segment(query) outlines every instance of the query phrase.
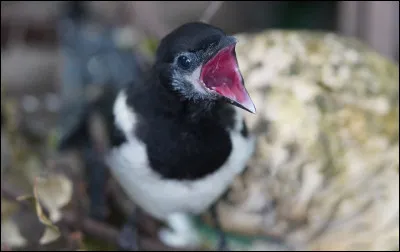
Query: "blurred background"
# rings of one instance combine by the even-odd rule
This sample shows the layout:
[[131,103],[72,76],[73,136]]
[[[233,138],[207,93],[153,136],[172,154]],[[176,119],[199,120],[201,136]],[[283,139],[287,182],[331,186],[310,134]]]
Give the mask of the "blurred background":
[[[69,27],[64,21],[70,7],[66,1],[1,1],[1,84],[6,86],[8,96],[16,93],[37,96],[38,100],[27,96],[20,101],[25,108],[33,113],[35,109],[44,108],[55,111],[59,105],[56,93],[71,87],[61,87],[62,78],[81,78],[63,75],[67,67],[78,68],[76,64],[70,67],[69,62],[78,62],[77,58],[71,59],[71,53],[65,50],[65,42],[77,43],[73,49],[86,51],[85,46],[90,47],[90,43],[99,44],[109,40],[105,34],[95,42],[89,42],[89,33],[93,31],[88,30],[86,35],[75,36],[67,31],[78,27]],[[313,29],[333,31],[348,36],[356,37],[370,45],[376,50],[390,59],[398,61],[399,55],[399,1],[304,1],[300,2],[286,1],[266,1],[260,2],[244,1],[219,2],[218,9],[209,21],[230,33],[248,32],[263,29]],[[179,2],[175,1],[140,1],[136,2],[122,1],[118,2],[108,1],[87,1],[85,17],[102,26],[113,26],[107,29],[128,28],[120,34],[124,44],[140,44],[145,36],[161,37],[177,26],[188,21],[199,20],[209,5],[210,1]],[[91,61],[89,56],[82,58],[81,65]],[[41,101],[45,106],[34,105]]]
[[[25,130],[38,139],[48,139],[58,124],[64,125],[60,130],[67,132],[78,124],[77,119],[87,99],[82,97],[82,90],[91,84],[100,85],[111,82],[122,85],[131,80],[141,78],[141,74],[151,62],[153,52],[158,40],[170,31],[185,22],[203,19],[214,25],[219,26],[228,33],[254,32],[266,29],[305,29],[330,31],[359,39],[386,57],[396,62],[399,60],[399,1],[393,1],[240,1],[188,1],[184,2],[172,1],[89,1],[78,4],[68,1],[1,1],[1,84],[6,93],[4,97],[13,102]],[[93,213],[91,214],[101,219],[102,213]],[[69,108],[62,105],[64,101],[69,101]],[[89,195],[97,190],[89,188]],[[98,205],[106,204],[99,199]]]
[[[210,22],[224,29],[230,33],[253,31],[261,29],[314,29],[334,31],[344,35],[356,37],[367,43],[379,52],[392,59],[398,61],[399,55],[399,1],[304,1],[300,2],[286,1],[265,1],[261,2],[245,1],[227,1],[222,4]],[[66,30],[59,31],[60,27],[61,17],[65,16],[66,1],[1,1],[1,66],[2,85],[7,84],[9,92],[20,89],[26,92],[35,92],[37,86],[43,88],[47,87],[51,90],[59,87],[61,58],[59,32],[66,34]],[[176,1],[145,1],[139,2],[86,1],[90,17],[98,23],[104,23],[122,26],[127,25],[135,31],[144,31],[148,34],[161,37],[173,28],[187,21],[198,20],[209,4],[209,1],[180,2]],[[135,40],[140,37],[137,33]]]

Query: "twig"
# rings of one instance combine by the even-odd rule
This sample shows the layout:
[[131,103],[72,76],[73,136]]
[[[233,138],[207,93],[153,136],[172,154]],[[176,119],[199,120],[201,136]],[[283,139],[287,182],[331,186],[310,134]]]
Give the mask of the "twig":
[[[119,237],[119,231],[113,227],[104,223],[99,222],[88,218],[85,218],[82,223],[82,231],[87,234],[96,239],[104,241],[111,244],[117,245],[118,235]],[[167,247],[157,240],[152,238],[139,235],[139,243],[141,248],[145,250],[149,250],[154,251],[158,250],[165,251],[181,251],[174,248]],[[67,224],[74,225],[76,222],[76,217],[73,213],[65,212],[63,216],[63,221]],[[187,250],[182,249],[183,252]]]
[[207,7],[203,13],[200,19],[201,22],[209,23],[220,8],[224,2],[225,1],[211,1],[211,2]]
[[[79,214],[77,214],[72,211],[63,211],[63,217],[60,224],[68,226],[71,228],[77,228],[77,223],[80,222],[79,225],[83,232],[92,237],[99,240],[105,241],[116,246],[119,234],[119,230],[118,230],[110,225],[96,221],[86,217],[82,220],[78,218]],[[164,251],[189,251],[186,249],[178,249],[169,247],[161,243],[159,240],[141,235],[140,234],[138,238],[140,246],[144,250],[151,251],[155,251],[159,250]],[[22,201],[18,201],[17,199],[20,193],[4,181],[2,181],[1,190],[2,196],[9,200],[16,202],[24,207],[29,207],[29,203]]]

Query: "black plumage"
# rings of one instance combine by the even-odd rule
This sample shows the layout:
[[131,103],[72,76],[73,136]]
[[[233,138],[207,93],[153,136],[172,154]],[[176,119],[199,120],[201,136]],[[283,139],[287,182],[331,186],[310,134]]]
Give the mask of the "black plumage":
[[255,112],[254,106],[244,87],[244,82],[239,70],[234,48],[236,41],[233,37],[227,35],[220,29],[207,24],[195,22],[186,24],[173,31],[162,40],[157,50],[155,62],[144,81],[130,84],[115,95],[111,92],[106,92],[95,107],[102,108],[109,129],[111,148],[106,157],[112,174],[135,203],[155,218],[168,221],[171,216],[177,213],[198,214],[211,206],[213,202],[225,192],[233,178],[244,169],[253,149],[253,140],[237,107],[242,108],[251,112]]
[[[195,180],[214,172],[226,161],[232,149],[230,137],[226,130],[233,127],[235,112],[232,106],[221,99],[204,99],[200,102],[193,98],[194,94],[187,93],[195,93],[189,83],[184,83],[186,89],[182,92],[176,91],[172,86],[172,73],[174,69],[170,66],[176,56],[183,52],[192,52],[198,55],[198,62],[191,66],[191,70],[213,55],[212,51],[226,35],[219,29],[203,23],[189,23],[178,28],[163,39],[157,51],[155,64],[145,82],[132,84],[127,89],[127,103],[135,109],[135,113],[141,118],[134,133],[146,145],[147,153],[151,167],[164,178],[171,179],[184,179]],[[244,120],[242,132],[243,136],[248,136]],[[120,129],[113,128],[114,132]],[[227,43],[223,41],[222,46]]]

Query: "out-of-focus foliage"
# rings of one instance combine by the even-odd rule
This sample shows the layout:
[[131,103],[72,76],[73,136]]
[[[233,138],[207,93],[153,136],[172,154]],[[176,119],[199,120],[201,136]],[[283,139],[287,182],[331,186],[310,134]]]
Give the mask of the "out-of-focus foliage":
[[160,42],[156,39],[149,38],[144,40],[138,45],[138,48],[143,54],[147,56],[151,59],[154,59],[157,47],[158,47],[158,42]]
[[[37,177],[32,189],[33,195],[22,195],[16,198],[15,201],[2,197],[2,244],[6,244],[10,247],[21,247],[26,245],[30,242],[38,243],[42,245],[48,244],[56,240],[60,237],[60,230],[54,223],[60,221],[62,216],[60,209],[70,202],[72,194],[72,184],[70,180],[64,176],[59,174],[52,174],[45,177]],[[27,227],[27,222],[34,225],[33,227]],[[50,214],[45,214],[44,205]],[[19,204],[18,201],[26,203],[24,204]]]
[[[5,119],[3,122],[1,134],[2,146],[2,196],[1,200],[2,206],[2,222],[1,229],[2,233],[1,240],[2,244],[10,248],[21,248],[27,246],[47,245],[60,239],[60,229],[54,224],[61,220],[62,216],[60,210],[71,202],[73,190],[72,180],[60,171],[57,171],[44,161],[41,151],[47,147],[46,143],[46,139],[42,139],[38,142],[29,140],[31,139],[21,131],[22,123],[23,122],[21,112],[14,99],[5,97],[2,88],[2,112]],[[10,190],[15,190],[13,195],[3,195],[3,193],[10,193]]]

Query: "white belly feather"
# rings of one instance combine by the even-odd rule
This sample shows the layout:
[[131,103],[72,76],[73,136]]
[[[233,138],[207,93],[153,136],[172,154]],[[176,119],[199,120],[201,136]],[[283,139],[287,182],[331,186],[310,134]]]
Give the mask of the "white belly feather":
[[[107,161],[113,175],[119,182],[129,197],[144,210],[156,218],[163,220],[167,219],[171,214],[178,213],[192,213],[197,214],[207,209],[218,197],[222,195],[237,174],[244,169],[249,158],[253,152],[254,146],[254,139],[244,138],[240,133],[242,125],[242,120],[241,111],[237,111],[236,126],[234,130],[230,133],[232,144],[232,151],[229,157],[221,168],[215,172],[199,180],[193,181],[172,180],[164,179],[149,168],[149,163],[147,158],[145,145],[129,133],[134,131],[136,119],[134,112],[126,104],[126,98],[125,94],[121,92],[118,96],[114,108],[114,112],[116,120],[116,124],[126,135],[128,141],[117,148],[111,150],[107,157]],[[182,169],[191,169],[189,167]]]

